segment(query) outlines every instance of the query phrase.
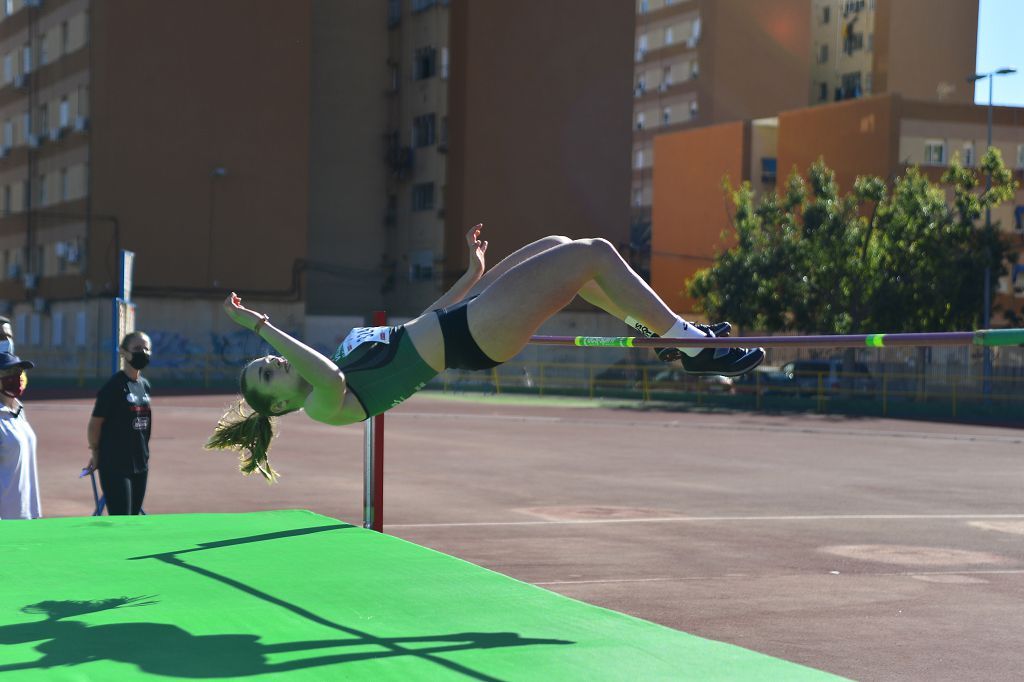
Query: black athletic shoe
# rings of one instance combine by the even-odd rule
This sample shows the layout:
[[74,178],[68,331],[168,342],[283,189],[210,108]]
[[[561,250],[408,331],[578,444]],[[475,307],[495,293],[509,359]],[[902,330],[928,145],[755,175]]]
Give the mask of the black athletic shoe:
[[[693,326],[699,329],[709,336],[716,337],[728,337],[731,331],[731,325],[728,321],[707,325],[696,323],[689,323]],[[655,348],[658,359],[664,362],[671,362],[677,360],[681,360],[684,355],[678,348]],[[658,336],[652,334],[652,338]]]
[[738,348],[709,348],[702,350],[697,356],[682,355],[681,362],[683,368],[687,373],[697,375],[706,375],[739,376],[752,370],[762,363],[765,357],[765,351],[761,348],[748,349]]

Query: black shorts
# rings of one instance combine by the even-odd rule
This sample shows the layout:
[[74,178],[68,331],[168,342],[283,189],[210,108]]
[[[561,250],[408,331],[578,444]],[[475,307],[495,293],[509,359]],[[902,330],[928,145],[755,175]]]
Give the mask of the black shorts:
[[444,341],[445,363],[446,368],[470,370],[486,370],[501,364],[487,356],[480,348],[469,330],[467,316],[467,305],[475,296],[449,307],[438,309],[434,311],[438,318]]

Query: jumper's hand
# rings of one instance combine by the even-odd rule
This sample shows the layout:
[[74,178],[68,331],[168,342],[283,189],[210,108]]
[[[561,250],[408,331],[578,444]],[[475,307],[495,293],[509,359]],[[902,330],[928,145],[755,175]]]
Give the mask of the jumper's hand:
[[469,249],[470,254],[468,270],[481,275],[485,269],[485,253],[489,242],[480,240],[483,224],[481,223],[470,228],[466,235],[466,239]]
[[235,292],[231,292],[223,304],[226,314],[236,323],[250,330],[254,330],[257,323],[261,320],[265,319],[265,316],[252,310],[246,308],[241,305],[241,299]]

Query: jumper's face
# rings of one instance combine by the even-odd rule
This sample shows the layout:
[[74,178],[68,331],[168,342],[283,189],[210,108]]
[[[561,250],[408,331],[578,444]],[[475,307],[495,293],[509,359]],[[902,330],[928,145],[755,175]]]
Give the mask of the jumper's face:
[[250,390],[254,389],[260,393],[274,399],[289,399],[301,393],[304,382],[301,376],[285,358],[274,356],[266,356],[252,361],[245,369],[245,383]]

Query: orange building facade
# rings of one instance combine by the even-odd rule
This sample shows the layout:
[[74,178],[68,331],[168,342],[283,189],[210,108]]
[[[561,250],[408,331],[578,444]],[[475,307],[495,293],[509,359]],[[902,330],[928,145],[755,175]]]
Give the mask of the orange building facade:
[[[878,175],[889,183],[911,166],[918,166],[937,181],[955,153],[967,165],[975,165],[985,149],[987,135],[986,108],[969,104],[946,104],[905,100],[897,95],[883,95],[784,112],[777,117],[678,132],[656,138],[657,162],[652,238],[652,286],[680,314],[695,316],[694,301],[684,294],[687,281],[699,270],[710,265],[716,253],[730,245],[732,207],[721,185],[727,176],[734,186],[747,180],[758,193],[782,188],[792,168],[805,175],[809,166],[821,157],[835,172],[842,192],[849,191],[858,175]],[[1024,177],[1024,108],[996,107],[993,113],[993,142],[1020,183]],[[1024,190],[1019,188],[1013,201],[991,212],[1016,250],[1024,249]],[[994,301],[998,308],[1019,310],[1024,304],[1024,278],[1002,277]]]

